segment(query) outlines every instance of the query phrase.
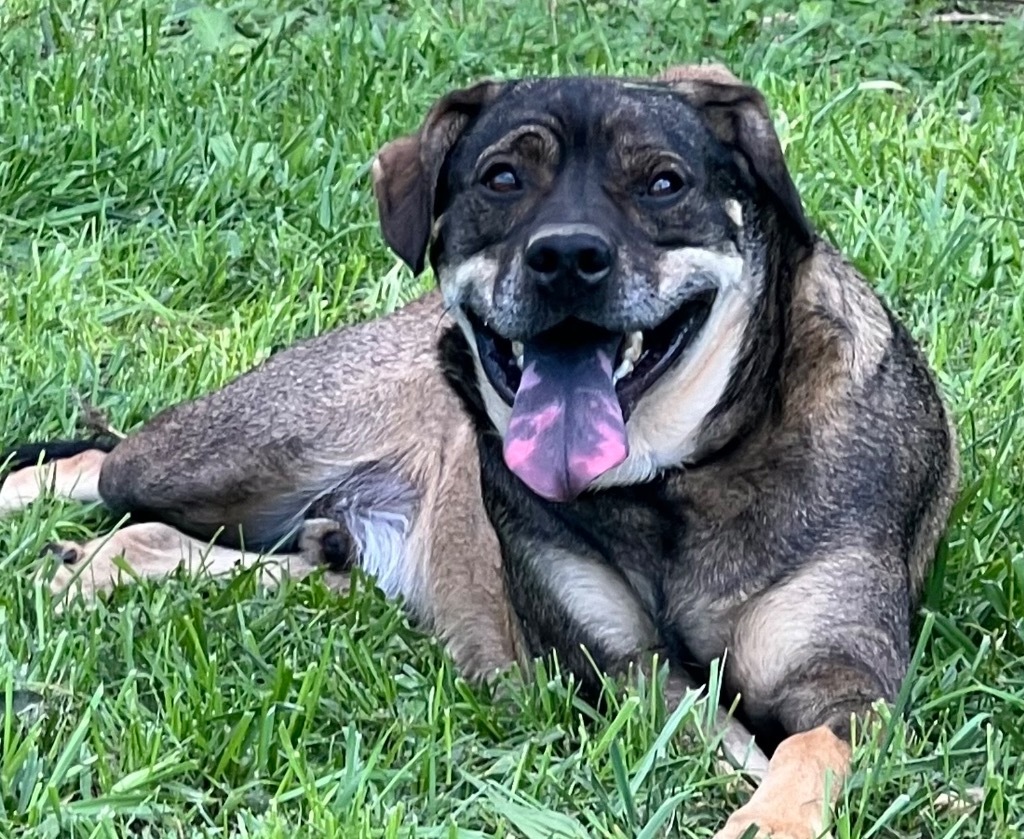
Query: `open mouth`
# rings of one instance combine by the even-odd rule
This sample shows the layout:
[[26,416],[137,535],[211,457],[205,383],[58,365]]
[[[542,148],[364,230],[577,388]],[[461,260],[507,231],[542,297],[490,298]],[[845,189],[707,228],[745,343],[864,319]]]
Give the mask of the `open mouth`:
[[597,478],[628,457],[625,424],[638,401],[677,360],[703,326],[715,301],[714,289],[692,297],[656,328],[622,334],[571,318],[524,342],[513,342],[497,334],[470,311],[465,312],[473,329],[484,373],[500,397],[513,408],[504,442],[506,463],[534,492],[550,500],[573,500]]
[[[712,288],[688,301],[658,326],[650,330],[616,334],[585,322],[570,319],[561,323],[534,339],[551,345],[553,349],[605,344],[618,338],[612,377],[616,393],[626,421],[641,396],[673,365],[700,330],[710,313],[716,294]],[[523,343],[510,341],[490,329],[472,311],[464,310],[473,329],[484,372],[500,397],[511,407],[521,383],[526,348]]]

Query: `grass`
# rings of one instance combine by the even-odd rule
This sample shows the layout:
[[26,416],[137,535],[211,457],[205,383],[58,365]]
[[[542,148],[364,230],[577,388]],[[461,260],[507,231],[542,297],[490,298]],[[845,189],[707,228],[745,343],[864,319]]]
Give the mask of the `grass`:
[[[926,348],[957,416],[964,453],[964,491],[922,607],[914,671],[890,739],[863,748],[836,818],[835,837],[1019,837],[1024,823],[1024,662],[1024,510],[1022,295],[1024,25],[953,25],[928,21],[932,3],[806,2],[793,15],[776,15],[791,4],[728,0],[712,4],[664,0],[612,3],[476,0],[442,4],[350,0],[179,7],[133,0],[5,0],[0,15],[0,444],[74,434],[91,405],[126,431],[173,402],[208,392],[294,339],[386,311],[422,290],[381,243],[368,184],[369,159],[381,142],[415,125],[434,96],[480,75],[531,72],[651,72],[678,61],[719,58],[765,90],[810,215],[872,279]],[[110,525],[97,511],[47,500],[0,525],[0,835],[24,837],[211,836],[280,837],[708,837],[744,796],[710,759],[704,700],[668,716],[644,683],[600,715],[576,699],[570,682],[541,667],[531,687],[511,678],[497,690],[467,687],[440,652],[367,584],[338,597],[316,579],[265,592],[246,574],[215,582],[184,578],[121,589],[105,604],[53,614],[48,594],[33,577],[38,549],[51,538],[81,538]],[[935,797],[969,792],[973,808],[941,808]]]

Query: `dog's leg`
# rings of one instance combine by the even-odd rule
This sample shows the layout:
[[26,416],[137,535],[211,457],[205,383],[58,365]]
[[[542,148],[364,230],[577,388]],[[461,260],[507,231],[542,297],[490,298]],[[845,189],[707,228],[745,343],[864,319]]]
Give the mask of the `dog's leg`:
[[880,561],[867,551],[852,550],[809,562],[799,573],[748,603],[734,630],[726,678],[740,690],[745,709],[755,720],[775,719],[788,735],[773,754],[765,780],[747,804],[734,813],[716,839],[737,839],[755,824],[761,836],[783,839],[814,839],[821,836],[848,772],[851,755],[850,739],[853,716],[866,719],[875,701],[892,701],[897,693],[909,661],[909,612],[906,591],[892,573],[893,560]]
[[66,541],[50,543],[45,550],[62,561],[50,583],[53,590],[61,599],[79,593],[88,600],[135,576],[147,579],[158,579],[168,576],[182,566],[190,573],[217,576],[229,573],[238,568],[259,564],[261,584],[272,586],[278,584],[283,574],[298,579],[324,567],[333,572],[341,571],[336,560],[331,560],[331,543],[336,535],[345,535],[336,521],[312,520],[304,525],[297,552],[264,556],[254,550],[250,552],[204,543],[164,524],[150,523],[132,525],[84,544]]
[[[125,438],[102,461],[99,479],[89,487],[113,513],[166,526],[154,529],[125,528],[112,548],[89,544],[89,552],[100,551],[85,585],[95,590],[111,586],[120,542],[129,549],[129,561],[141,574],[161,576],[185,559],[192,566],[205,555],[207,570],[225,568],[269,550],[298,551],[300,572],[315,566],[300,546],[310,518],[323,517],[339,522],[345,531],[322,559],[329,568],[354,561],[376,578],[385,595],[400,597],[414,621],[439,634],[463,676],[483,677],[523,660],[516,622],[505,589],[500,548],[483,506],[475,429],[444,375],[438,355],[438,340],[452,324],[436,291],[383,318],[321,335],[286,349],[213,393],[165,410]],[[13,485],[8,490],[14,509],[23,504]]]
[[100,502],[98,483],[102,465],[107,455],[103,450],[89,449],[69,457],[18,469],[7,476],[0,485],[0,517],[14,513],[26,507],[40,497],[48,493],[55,497],[87,503]]
[[757,785],[762,784],[769,772],[770,762],[755,741],[754,737],[744,725],[734,718],[729,717],[720,706],[716,710],[716,725],[724,732],[721,747],[725,762],[729,769],[736,770],[747,776]]

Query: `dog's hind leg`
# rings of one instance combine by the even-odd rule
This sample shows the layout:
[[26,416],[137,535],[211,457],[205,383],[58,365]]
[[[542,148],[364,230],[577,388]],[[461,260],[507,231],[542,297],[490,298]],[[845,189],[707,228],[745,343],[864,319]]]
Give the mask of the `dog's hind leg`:
[[[0,517],[16,513],[43,497],[110,505],[110,495],[102,491],[103,483],[125,479],[126,470],[132,483],[140,484],[148,490],[147,503],[124,504],[116,494],[113,508],[118,514],[130,513],[138,521],[161,521],[172,524],[201,539],[214,540],[233,548],[244,547],[244,536],[250,536],[250,547],[268,549],[276,542],[298,533],[306,512],[319,493],[327,491],[334,483],[329,479],[298,489],[275,492],[273,475],[249,480],[250,492],[228,484],[225,502],[204,496],[200,489],[222,490],[230,476],[214,481],[205,475],[154,460],[144,463],[131,459],[135,448],[132,439],[118,448],[87,442],[62,442],[25,445],[6,455],[0,466],[6,465],[8,473],[0,485]],[[182,494],[181,487],[195,486],[192,496]],[[247,534],[239,532],[245,523]],[[166,508],[158,508],[162,499]]]
[[[65,541],[49,543],[43,551],[58,558],[61,562],[50,582],[51,589],[61,600],[79,593],[87,600],[133,578],[162,579],[182,567],[190,574],[221,576],[241,568],[259,565],[260,582],[268,587],[278,584],[283,576],[301,578],[321,568],[333,576],[342,577],[343,567],[336,544],[345,544],[344,530],[334,521],[312,520],[304,524],[295,552],[266,555],[202,542],[168,525],[157,523],[135,524],[85,543]],[[332,581],[336,589],[344,586],[347,578]]]
[[[383,318],[329,332],[290,347],[208,395],[166,409],[120,442],[102,462],[97,487],[101,502],[115,514],[130,514],[133,524],[117,539],[133,541],[145,575],[162,575],[188,557],[207,555],[206,569],[232,566],[241,553],[279,551],[291,558],[292,574],[315,566],[301,547],[311,517],[331,518],[345,530],[320,558],[329,566],[354,561],[375,577],[386,594],[400,598],[414,621],[443,640],[462,674],[473,680],[524,660],[525,654],[505,587],[500,546],[482,503],[476,432],[459,398],[446,381],[438,353],[438,339],[452,324],[436,291]],[[87,582],[95,589],[111,586],[111,565],[100,562]],[[158,538],[166,538],[169,552],[151,549]],[[134,530],[141,523],[160,523],[167,528]],[[209,542],[224,550],[210,553]]]
[[[45,495],[88,503],[101,501],[98,485],[101,469],[107,455],[105,451],[87,444],[75,445],[70,455],[64,452],[68,445],[57,444],[52,450],[39,446],[27,447],[37,454],[33,459],[24,451],[16,452],[12,460],[14,468],[0,484],[0,517],[20,511],[40,497]],[[39,456],[58,458],[40,463]]]

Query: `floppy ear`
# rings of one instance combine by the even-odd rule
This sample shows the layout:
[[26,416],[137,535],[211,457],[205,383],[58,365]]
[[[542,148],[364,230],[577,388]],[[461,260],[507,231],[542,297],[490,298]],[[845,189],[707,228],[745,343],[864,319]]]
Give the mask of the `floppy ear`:
[[705,121],[721,142],[739,151],[746,160],[755,178],[770,191],[788,218],[796,235],[807,245],[811,242],[814,234],[803,208],[801,197],[792,179],[764,97],[759,90],[742,82],[722,64],[676,66],[665,71],[654,80],[666,84],[681,95],[702,114]]
[[505,82],[483,81],[470,87],[454,91],[444,96],[433,105],[417,132],[390,141],[379,150],[372,164],[373,189],[378,205],[381,228],[385,240],[392,250],[418,274],[422,271],[431,231],[437,182],[445,159],[468,124],[487,105],[495,100],[506,87]]

